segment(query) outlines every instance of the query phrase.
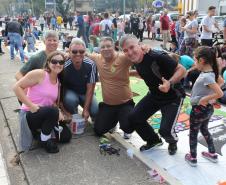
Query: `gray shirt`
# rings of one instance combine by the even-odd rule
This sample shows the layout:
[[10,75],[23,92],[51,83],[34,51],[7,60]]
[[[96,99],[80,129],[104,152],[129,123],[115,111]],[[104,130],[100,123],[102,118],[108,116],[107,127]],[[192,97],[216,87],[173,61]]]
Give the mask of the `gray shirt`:
[[215,78],[215,74],[212,72],[202,72],[197,79],[192,89],[192,92],[190,102],[191,100],[191,105],[195,105],[199,104],[200,99],[205,96],[212,94],[213,94],[214,91],[208,87],[208,85],[216,83]]
[[[185,26],[185,28],[192,30],[194,28],[198,29],[196,28],[198,28],[198,24],[197,20],[191,20],[193,21],[189,21]],[[185,39],[190,38],[196,38],[197,34],[198,33],[192,33],[185,31],[184,33],[184,37]]]

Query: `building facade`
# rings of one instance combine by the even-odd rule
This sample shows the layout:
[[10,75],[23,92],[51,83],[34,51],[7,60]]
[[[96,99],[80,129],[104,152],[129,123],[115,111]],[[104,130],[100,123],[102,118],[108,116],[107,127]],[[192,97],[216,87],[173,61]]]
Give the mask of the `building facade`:
[[56,9],[56,4],[55,0],[45,0],[45,8],[48,12],[48,10],[55,11]]
[[186,13],[187,11],[194,10],[198,10],[200,14],[201,13],[207,13],[208,7],[211,6],[215,6],[217,9],[218,14],[222,14],[220,12],[219,6],[220,2],[220,0],[181,0],[182,8],[182,13]]
[[78,11],[85,12],[92,11],[94,10],[95,0],[74,0],[73,3],[73,10],[76,11],[76,10]]

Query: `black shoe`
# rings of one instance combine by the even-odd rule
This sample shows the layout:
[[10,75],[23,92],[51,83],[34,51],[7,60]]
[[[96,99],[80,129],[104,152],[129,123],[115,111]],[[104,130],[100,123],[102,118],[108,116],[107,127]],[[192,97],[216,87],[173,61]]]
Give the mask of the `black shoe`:
[[140,152],[148,150],[157,146],[159,146],[163,145],[163,143],[160,137],[159,139],[153,142],[147,142],[147,144],[140,147],[140,151],[142,151]]
[[45,147],[45,150],[49,153],[58,153],[59,151],[59,149],[57,145],[54,141],[53,139],[50,139],[46,141],[41,141],[41,144],[44,149]]
[[169,143],[168,149],[169,155],[174,155],[176,153],[177,149],[177,143]]

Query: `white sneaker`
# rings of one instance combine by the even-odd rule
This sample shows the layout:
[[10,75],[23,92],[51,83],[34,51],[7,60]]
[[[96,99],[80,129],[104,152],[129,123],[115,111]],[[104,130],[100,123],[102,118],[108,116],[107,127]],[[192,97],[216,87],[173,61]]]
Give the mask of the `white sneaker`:
[[130,139],[132,135],[133,134],[129,134],[124,132],[123,138],[126,139]]

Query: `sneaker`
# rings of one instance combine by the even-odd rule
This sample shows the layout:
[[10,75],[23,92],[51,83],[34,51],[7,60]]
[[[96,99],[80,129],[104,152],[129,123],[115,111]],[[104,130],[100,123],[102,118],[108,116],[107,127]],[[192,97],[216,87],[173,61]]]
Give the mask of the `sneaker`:
[[57,145],[54,141],[53,139],[50,139],[46,141],[41,141],[41,144],[44,149],[45,147],[45,150],[49,153],[58,153],[59,151],[59,149]]
[[169,143],[168,150],[169,155],[174,155],[176,153],[177,149],[177,143]]
[[190,166],[195,167],[197,166],[197,159],[192,157],[190,153],[189,153],[185,155],[185,161],[187,161]]
[[116,131],[116,127],[115,127],[109,130],[110,135],[111,134],[112,134]]
[[157,141],[153,142],[146,142],[148,143],[140,147],[140,150],[141,152],[144,151],[154,148],[158,146],[164,145],[163,144],[163,143],[161,139],[160,137]]
[[130,139],[132,135],[133,134],[129,134],[124,132],[123,138],[126,139]]
[[204,152],[200,153],[203,155],[201,156],[211,161],[212,162],[217,163],[218,161],[218,155],[215,153],[211,153],[202,151]]

